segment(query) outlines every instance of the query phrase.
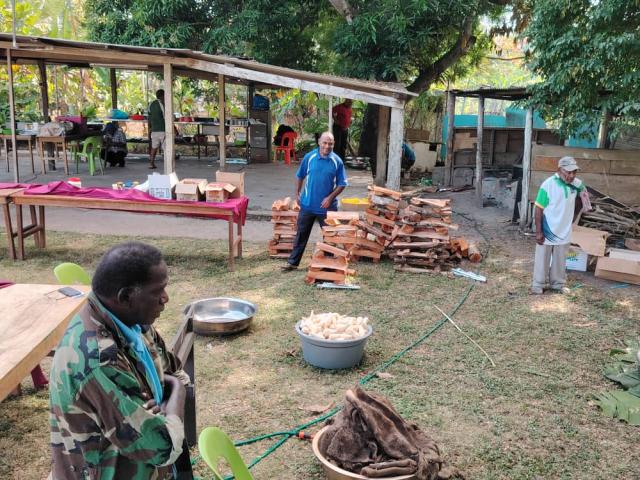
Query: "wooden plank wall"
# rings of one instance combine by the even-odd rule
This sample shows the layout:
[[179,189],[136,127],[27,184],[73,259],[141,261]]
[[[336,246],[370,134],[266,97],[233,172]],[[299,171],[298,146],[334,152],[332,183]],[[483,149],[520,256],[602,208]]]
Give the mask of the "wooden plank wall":
[[549,145],[533,145],[532,151],[532,161],[529,198],[532,202],[537,194],[540,184],[557,170],[557,164],[560,157],[568,155],[574,157],[581,169],[577,176],[588,185],[602,192],[627,205],[640,206],[640,150],[614,150],[575,148]]

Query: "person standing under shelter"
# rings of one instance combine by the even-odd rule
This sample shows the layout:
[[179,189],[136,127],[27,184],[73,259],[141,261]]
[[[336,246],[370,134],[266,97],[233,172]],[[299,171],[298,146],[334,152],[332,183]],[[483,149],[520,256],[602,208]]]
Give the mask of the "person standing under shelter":
[[[167,267],[159,249],[136,241],[113,246],[101,259],[92,281],[92,290],[86,303],[71,321],[55,353],[50,378],[50,421],[53,480],[86,479],[97,480],[125,479],[138,480],[174,478],[175,463],[182,452],[185,437],[184,424],[185,385],[191,381],[153,326],[169,299],[165,289],[167,285]],[[178,472],[177,478],[187,478]]]
[[569,291],[566,285],[566,255],[570,242],[577,195],[586,194],[585,187],[582,181],[575,177],[579,168],[574,157],[566,156],[559,159],[557,172],[542,183],[538,192],[535,202],[535,213],[536,245],[534,264],[533,281],[530,293],[536,295],[542,294],[547,287],[556,292],[565,293]]
[[345,99],[344,101],[332,108],[333,128],[332,128],[335,141],[334,152],[339,156],[341,160],[345,159],[348,137],[348,130],[350,126],[352,118],[352,99]]
[[295,270],[299,265],[314,224],[317,220],[322,228],[327,215],[327,211],[337,211],[337,197],[348,184],[342,159],[333,151],[334,141],[333,135],[329,132],[324,132],[319,139],[319,147],[305,155],[297,171],[296,194],[300,207],[297,223],[297,230],[292,252],[282,270],[287,271]]
[[151,144],[149,160],[150,162],[149,169],[156,169],[155,159],[159,149],[162,148],[164,152],[165,140],[165,122],[164,99],[164,89],[160,89],[156,91],[156,99],[149,105],[148,124]]

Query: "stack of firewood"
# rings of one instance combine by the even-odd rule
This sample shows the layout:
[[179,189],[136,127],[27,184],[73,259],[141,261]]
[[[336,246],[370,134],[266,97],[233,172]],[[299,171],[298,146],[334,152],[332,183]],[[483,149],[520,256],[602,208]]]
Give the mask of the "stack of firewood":
[[422,191],[400,192],[371,185],[369,198],[371,206],[365,213],[365,222],[360,222],[359,226],[369,234],[378,243],[386,246],[385,253],[394,260],[396,269],[409,272],[446,271],[450,269],[463,258],[468,258],[474,261],[480,261],[481,254],[475,245],[470,244],[462,237],[452,239],[449,233],[458,229],[451,219],[452,212],[450,199],[429,199],[419,197]]
[[318,281],[330,282],[342,285],[347,284],[347,276],[351,276],[355,275],[355,271],[349,268],[349,251],[321,242],[316,244],[312,258],[305,280],[309,285]]
[[393,240],[389,246],[389,255],[394,260],[396,270],[415,272],[448,271],[459,261],[461,254],[451,253],[450,230],[457,230],[457,225],[451,223],[451,208],[449,199],[426,199],[415,197],[409,200],[408,204],[400,213],[397,225],[393,233]]
[[351,261],[356,261],[362,258],[370,258],[376,263],[379,261],[384,249],[384,240],[379,242],[375,236],[369,234],[366,230],[361,227],[361,223],[358,212],[328,212],[327,217],[325,221],[326,225],[322,230],[323,236],[323,242],[343,249],[349,252]]
[[276,200],[272,205],[272,217],[271,221],[274,225],[273,238],[269,241],[268,246],[269,256],[273,258],[288,258],[293,248],[296,233],[297,219],[300,208],[296,201],[292,201],[289,196],[282,200]]
[[[399,218],[398,214],[401,207],[407,204],[401,198],[401,193],[396,191],[376,186],[369,186],[369,200],[370,204],[364,214],[364,221],[359,221],[357,224],[360,229],[359,239],[361,239],[357,249],[360,253],[353,252],[357,256],[368,256],[376,261],[383,252],[385,247],[391,242],[395,226]],[[365,249],[377,255],[366,255],[361,252]]]
[[322,228],[322,235],[324,243],[335,246],[347,251],[350,251],[355,244],[358,231],[357,223],[359,218],[358,212],[335,212],[329,211],[325,220],[325,224]]

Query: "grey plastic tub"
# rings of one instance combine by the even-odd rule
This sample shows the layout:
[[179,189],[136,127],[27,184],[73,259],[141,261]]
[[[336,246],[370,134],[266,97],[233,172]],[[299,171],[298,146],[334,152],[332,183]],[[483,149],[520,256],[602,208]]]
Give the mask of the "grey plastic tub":
[[302,343],[303,358],[310,364],[317,367],[328,369],[337,369],[348,368],[358,365],[362,359],[366,343],[368,338],[372,333],[372,327],[368,324],[368,331],[364,336],[354,340],[327,340],[321,339],[304,334],[301,330],[299,321],[295,326],[296,331],[300,338]]

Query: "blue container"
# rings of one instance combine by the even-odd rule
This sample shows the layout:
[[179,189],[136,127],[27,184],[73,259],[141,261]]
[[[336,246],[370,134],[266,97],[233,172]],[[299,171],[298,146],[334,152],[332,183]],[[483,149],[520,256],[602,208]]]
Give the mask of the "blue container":
[[302,343],[303,358],[311,365],[322,368],[329,369],[335,369],[350,368],[359,364],[362,359],[367,340],[372,333],[372,327],[368,324],[368,332],[363,336],[354,340],[326,340],[304,334],[300,328],[300,320],[295,326],[296,331],[300,338]]

